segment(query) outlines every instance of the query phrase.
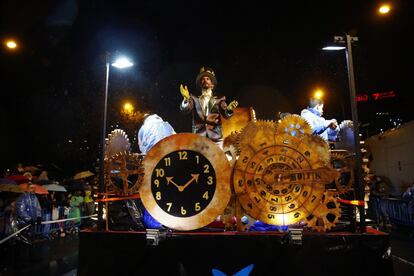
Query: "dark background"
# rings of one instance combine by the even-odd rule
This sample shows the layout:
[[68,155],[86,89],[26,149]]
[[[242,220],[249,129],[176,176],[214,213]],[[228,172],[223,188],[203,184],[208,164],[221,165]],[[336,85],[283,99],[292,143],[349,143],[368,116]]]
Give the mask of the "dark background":
[[137,109],[148,108],[170,122],[177,132],[191,132],[191,119],[179,113],[180,95],[179,84],[188,84],[191,93],[197,94],[194,81],[201,66],[210,66],[215,70],[218,81],[217,94],[225,95],[229,101],[236,99],[241,106],[253,106],[259,119],[277,119],[277,112],[299,113],[306,106],[308,97],[316,87],[325,89],[325,114],[327,118],[351,119],[345,57],[344,51],[327,52],[320,49],[333,41],[333,36],[348,33],[360,39],[353,47],[357,94],[394,91],[397,97],[377,101],[370,101],[358,104],[362,133],[371,135],[392,127],[394,122],[403,123],[413,119],[409,101],[412,85],[409,74],[413,56],[409,41],[412,33],[414,5],[411,1],[389,1],[394,7],[388,17],[380,16],[375,12],[380,1],[205,1],[165,1],[55,0],[33,1],[3,0],[1,6],[0,34],[2,41],[8,37],[16,37],[21,47],[13,53],[2,47],[1,58],[2,85],[0,100],[0,169],[11,168],[21,161],[24,165],[57,164],[68,176],[79,170],[94,169],[99,152],[100,131],[102,127],[103,98],[105,79],[105,53],[110,52],[114,57],[118,52],[129,56],[136,66],[122,70],[111,67],[109,84],[108,123],[109,130],[119,127],[125,129],[133,144],[133,150],[137,150],[135,138],[139,125],[128,123],[119,116],[119,112],[126,99],[132,101]]

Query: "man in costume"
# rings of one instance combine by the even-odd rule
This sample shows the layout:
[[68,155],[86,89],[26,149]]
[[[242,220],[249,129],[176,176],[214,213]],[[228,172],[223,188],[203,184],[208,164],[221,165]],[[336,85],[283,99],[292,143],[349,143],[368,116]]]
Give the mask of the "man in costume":
[[318,135],[327,141],[335,141],[338,134],[340,130],[336,119],[332,119],[328,120],[322,117],[323,113],[324,103],[322,99],[314,98],[309,99],[309,106],[301,111],[301,115],[310,125],[314,134]]
[[218,83],[214,72],[211,68],[202,67],[196,79],[196,87],[201,90],[201,95],[197,97],[189,93],[187,86],[180,85],[180,90],[183,100],[180,107],[181,111],[187,114],[191,112],[192,114],[192,132],[209,138],[223,149],[223,141],[221,115],[225,118],[229,118],[233,115],[233,111],[238,105],[237,101],[232,101],[228,106],[224,97],[220,97],[220,98],[213,96],[213,92]]

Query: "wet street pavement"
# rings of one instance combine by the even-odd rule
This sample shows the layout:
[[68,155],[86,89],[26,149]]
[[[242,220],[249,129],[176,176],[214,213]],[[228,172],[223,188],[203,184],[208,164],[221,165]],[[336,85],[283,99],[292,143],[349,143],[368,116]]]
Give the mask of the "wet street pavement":
[[409,229],[400,227],[398,228],[394,227],[391,231],[391,253],[393,260],[394,271],[396,276],[414,275],[414,229]]
[[4,244],[0,245],[0,255],[2,256],[0,260],[0,275],[40,275],[38,276],[76,275],[76,269],[78,261],[78,238],[76,235],[72,235],[51,240],[39,240],[30,245],[15,241],[9,241]]
[[[31,245],[24,244],[14,241],[10,241],[0,246],[0,253],[1,257],[0,262],[1,267],[0,275],[35,275],[48,276],[63,275],[65,276],[76,275],[77,271],[78,257],[78,246],[79,244],[77,234],[59,238],[51,240],[44,240],[36,242]],[[399,276],[414,275],[414,242],[413,229],[396,228],[394,226],[391,230],[391,257],[393,261],[394,269],[394,275]]]

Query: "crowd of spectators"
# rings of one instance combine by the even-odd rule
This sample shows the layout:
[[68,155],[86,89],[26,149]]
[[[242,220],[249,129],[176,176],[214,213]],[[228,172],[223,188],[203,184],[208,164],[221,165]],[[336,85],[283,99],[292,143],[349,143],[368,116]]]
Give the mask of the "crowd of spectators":
[[[75,233],[82,227],[93,225],[94,220],[89,216],[95,214],[95,204],[92,198],[91,186],[87,185],[87,182],[82,179],[76,181],[83,182],[82,189],[71,189],[71,187],[65,187],[55,180],[49,180],[47,171],[26,171],[23,166],[18,165],[13,173],[7,171],[0,180],[0,241],[21,229],[29,225],[26,230],[15,237],[28,243],[40,239],[60,237]],[[49,190],[50,186],[54,187]],[[58,221],[50,223],[52,221]]]

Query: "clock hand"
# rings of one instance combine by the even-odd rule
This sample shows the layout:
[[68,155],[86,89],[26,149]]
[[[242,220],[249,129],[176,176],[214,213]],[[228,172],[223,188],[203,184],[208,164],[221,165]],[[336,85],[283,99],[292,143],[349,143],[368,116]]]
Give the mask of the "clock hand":
[[167,186],[170,182],[171,183],[178,188],[179,191],[181,191],[181,186],[180,186],[173,181],[172,178],[174,177],[166,177],[167,181]]
[[180,186],[179,190],[180,192],[184,191],[185,188],[189,185],[195,180],[197,182],[198,182],[199,174],[191,174],[192,178],[185,184],[182,186]]

